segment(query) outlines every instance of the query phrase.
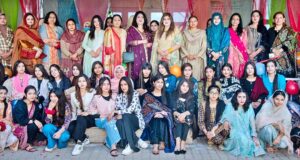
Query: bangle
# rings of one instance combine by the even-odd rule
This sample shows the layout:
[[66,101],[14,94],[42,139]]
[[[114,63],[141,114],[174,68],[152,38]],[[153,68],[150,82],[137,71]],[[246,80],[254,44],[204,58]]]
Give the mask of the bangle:
[[169,53],[169,55],[172,51],[173,53],[173,48],[172,47],[167,50]]

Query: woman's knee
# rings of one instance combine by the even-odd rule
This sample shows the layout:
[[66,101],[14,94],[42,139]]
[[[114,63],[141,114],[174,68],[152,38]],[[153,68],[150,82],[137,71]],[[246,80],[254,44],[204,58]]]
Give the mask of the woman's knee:
[[44,133],[48,133],[53,131],[57,129],[56,128],[53,124],[47,124],[43,126],[42,132]]

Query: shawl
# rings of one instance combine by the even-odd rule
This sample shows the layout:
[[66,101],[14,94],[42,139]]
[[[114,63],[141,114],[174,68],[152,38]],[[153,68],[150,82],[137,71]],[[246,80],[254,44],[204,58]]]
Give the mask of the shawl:
[[292,116],[292,128],[298,127],[300,124],[300,105],[292,101],[289,101],[287,105],[290,112]]
[[200,38],[202,33],[201,31],[203,30],[197,29],[196,31],[192,32],[189,30],[185,30],[183,33],[185,36],[187,40],[187,41],[192,42]]
[[263,83],[262,79],[260,77],[256,77],[256,79],[253,89],[251,93],[250,98],[253,102],[256,102],[261,95],[264,94],[268,95],[268,92]]
[[163,104],[152,95],[146,92],[143,103],[142,112],[146,126],[147,124],[148,126],[151,120],[154,116],[156,112],[164,111],[168,113],[168,114],[165,118],[167,119],[168,123],[169,139],[165,140],[166,147],[165,150],[166,153],[172,153],[175,147],[175,143],[173,135],[173,129],[174,125],[172,117],[172,111],[167,106]]
[[7,30],[8,30],[6,25],[0,25],[0,33],[6,40],[8,33],[7,35]]
[[286,46],[291,54],[296,48],[296,32],[294,32],[292,28],[285,26],[284,28],[283,26],[281,30],[280,30],[273,43],[272,48],[283,48],[281,47]]
[[70,52],[72,53],[76,53],[76,51],[80,48],[85,35],[82,31],[76,30],[72,35],[68,30],[64,32],[61,38],[61,40],[65,41],[65,42],[70,44],[69,49]]
[[[120,79],[119,79],[115,76],[115,77],[111,79],[111,88],[113,93],[117,94],[118,92],[118,88]],[[117,69],[119,69],[123,70],[123,74],[124,73],[122,77],[126,75],[125,74],[126,70],[125,69],[122,65],[119,65],[115,67],[114,71],[114,75],[117,75],[116,74]]]
[[241,54],[245,62],[249,61],[248,60],[248,55],[247,50],[243,42],[236,32],[232,29],[234,28],[229,28],[230,37],[231,43],[232,41],[233,46],[237,48]]
[[[13,77],[12,78],[12,84],[13,90],[13,94],[16,93],[21,93],[23,94],[25,89],[28,85],[29,81],[31,77],[29,74],[24,74],[23,78],[23,82],[22,83],[19,77],[19,75],[17,75]],[[15,96],[14,94],[13,96]]]

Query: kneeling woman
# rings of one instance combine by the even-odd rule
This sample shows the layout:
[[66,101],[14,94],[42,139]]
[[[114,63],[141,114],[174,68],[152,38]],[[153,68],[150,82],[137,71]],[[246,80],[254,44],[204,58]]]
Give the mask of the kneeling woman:
[[145,94],[143,104],[142,111],[146,125],[151,127],[149,128],[150,134],[150,143],[153,144],[153,149],[152,154],[159,154],[159,150],[165,150],[165,152],[173,152],[175,145],[174,139],[173,138],[173,134],[172,130],[174,126],[172,116],[172,112],[170,108],[168,108],[169,104],[167,101],[164,90],[165,83],[163,77],[159,75],[155,75],[152,80],[153,87],[151,91]]
[[89,106],[89,114],[100,114],[100,118],[96,118],[95,121],[96,126],[100,128],[105,130],[107,136],[105,141],[107,146],[111,149],[111,152],[110,152],[112,156],[117,156],[117,148],[116,144],[121,140],[117,127],[116,126],[116,121],[113,117],[115,110],[115,102],[112,98],[112,94],[111,85],[110,79],[107,77],[102,77],[99,82],[99,86],[96,94],[93,98],[91,103]]
[[174,153],[177,154],[184,154],[186,153],[186,149],[185,144],[190,126],[193,122],[194,110],[195,112],[196,104],[195,99],[193,95],[193,86],[194,86],[190,81],[186,79],[181,79],[183,80],[180,80],[178,85],[175,98],[176,100],[175,105],[173,105],[173,113],[175,121],[175,131],[176,145]]
[[143,130],[145,126],[143,116],[141,113],[141,106],[139,100],[139,96],[138,92],[134,90],[133,85],[133,83],[131,79],[127,77],[122,77],[119,83],[119,93],[116,98],[116,108],[117,120],[116,124],[121,137],[120,145],[122,148],[126,146],[126,147],[122,152],[123,155],[128,155],[134,152],[138,152],[140,150],[137,146],[137,144],[143,148],[147,147],[142,140],[141,140],[137,137],[135,132],[139,129]]
[[224,150],[227,151],[236,156],[249,157],[256,156],[266,153],[259,148],[259,141],[257,137],[256,128],[255,129],[254,111],[250,104],[249,98],[244,90],[238,90],[232,99],[231,104],[228,104],[225,111],[221,121],[224,125],[224,127],[227,131],[230,125],[230,137],[224,141]]
[[[23,100],[18,100],[14,108],[13,109],[13,119],[15,126],[14,134],[19,140],[20,141],[19,148],[23,149],[29,152],[33,152],[37,150],[31,146],[36,139],[39,142],[44,142],[45,138],[43,134],[41,132],[43,127],[43,123],[42,112],[39,108],[35,101],[37,97],[36,90],[34,86],[29,85],[25,89],[24,93],[25,93]],[[42,145],[42,143],[39,144]]]
[[215,86],[214,84],[209,87],[207,92],[208,96],[207,100],[201,103],[199,108],[198,117],[199,117],[198,121],[198,125],[200,129],[205,135],[208,140],[208,144],[211,145],[213,144],[221,146],[223,145],[224,141],[227,137],[229,135],[229,131],[224,129],[220,129],[223,127],[220,125],[220,121],[224,112],[226,105],[223,101],[219,99],[220,92],[220,88],[216,85]]
[[48,106],[45,110],[46,117],[45,120],[47,124],[43,127],[43,132],[46,137],[47,137],[48,143],[46,149],[45,147],[45,151],[50,152],[57,147],[60,149],[63,148],[67,147],[67,143],[70,137],[70,135],[67,129],[69,125],[72,118],[71,109],[69,104],[64,94],[64,93],[52,90],[49,95],[50,102],[49,102]]
[[291,119],[291,115],[287,107],[287,100],[288,98],[284,91],[277,90],[268,101],[266,101],[259,112],[256,117],[256,125],[258,132],[259,137],[266,147],[268,152],[275,152],[279,148],[288,148],[288,153],[293,153],[293,144],[290,139],[290,134],[292,127]]

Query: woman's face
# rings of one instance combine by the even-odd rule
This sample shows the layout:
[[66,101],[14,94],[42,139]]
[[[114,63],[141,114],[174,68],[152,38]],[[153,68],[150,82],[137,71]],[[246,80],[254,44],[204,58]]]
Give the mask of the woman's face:
[[117,79],[121,79],[124,75],[125,73],[123,72],[125,71],[120,68],[117,68],[116,71],[116,75],[115,75]]
[[240,20],[239,16],[236,15],[232,17],[231,23],[233,27],[237,27],[239,25],[240,21]]
[[189,27],[192,28],[197,28],[198,22],[198,20],[197,19],[193,17],[193,19],[192,17],[189,21]]
[[142,72],[144,78],[149,78],[151,73],[151,70],[147,68],[145,69],[143,69]]
[[100,64],[96,64],[94,68],[94,73],[97,75],[101,75],[103,71],[103,69],[101,65]]
[[59,70],[57,68],[53,67],[51,67],[50,70],[51,77],[52,76],[55,78],[59,78],[60,76]]
[[76,67],[78,66],[73,66],[72,71],[73,76],[79,76],[80,74],[80,70]]
[[270,74],[275,74],[276,72],[276,67],[274,63],[270,62],[271,63],[267,63],[267,73]]
[[163,22],[164,26],[169,27],[171,24],[171,18],[169,16],[165,16],[163,19]]
[[7,95],[7,91],[3,89],[1,89],[0,92],[0,101],[3,102],[6,100]]
[[275,106],[278,107],[282,106],[284,104],[285,98],[285,97],[281,95],[277,95],[277,96],[273,98]]
[[182,94],[186,94],[189,90],[189,84],[186,82],[185,82],[180,86],[180,90]]
[[36,91],[34,89],[30,89],[26,94],[27,95],[25,95],[27,100],[31,102],[35,101],[36,97]]
[[17,73],[20,74],[24,74],[25,72],[25,67],[24,63],[19,63],[17,67]]
[[247,98],[246,95],[246,93],[242,92],[241,92],[237,95],[237,99],[239,106],[243,106],[246,102]]
[[185,68],[183,73],[186,78],[190,78],[192,76],[192,72],[193,72],[191,67],[189,66],[185,67]]
[[50,101],[56,104],[58,102],[58,98],[56,94],[55,93],[51,93],[50,96]]
[[126,81],[124,80],[122,80],[120,84],[121,84],[121,89],[123,93],[127,93],[129,89],[129,87]]
[[228,67],[227,66],[223,68],[222,73],[225,78],[230,78],[232,73],[232,70]]
[[72,32],[76,30],[76,24],[72,21],[68,21],[67,26],[67,27],[70,33],[71,32]]
[[280,26],[284,24],[285,23],[285,19],[282,14],[277,14],[274,20],[274,21],[276,25],[276,26]]
[[7,24],[7,21],[5,16],[4,15],[0,15],[0,25],[3,26]]
[[109,93],[111,87],[109,81],[107,80],[105,80],[102,85],[101,87],[103,88],[101,88],[104,93]]
[[55,14],[51,13],[49,16],[48,23],[54,25],[56,22],[56,18]]
[[217,88],[214,88],[210,90],[209,94],[209,98],[211,101],[215,101],[218,100],[220,92],[219,94],[219,92]]
[[152,32],[156,32],[157,31],[159,26],[154,22],[153,21],[150,25],[150,28]]
[[105,22],[107,23],[107,27],[112,27],[113,26],[112,19],[109,19]]
[[83,77],[79,77],[78,80],[78,87],[81,89],[86,89],[87,87],[87,82],[85,78]]
[[215,74],[214,70],[210,68],[207,68],[205,71],[206,78],[209,79],[213,79]]
[[120,17],[117,16],[113,18],[113,26],[116,28],[120,28],[121,26],[122,21],[121,21]]
[[94,23],[95,28],[100,28],[100,22],[98,18],[94,18],[93,21],[93,25]]
[[159,64],[161,65],[158,65],[158,69],[160,73],[160,74],[165,75],[167,75],[168,74],[166,69],[163,65]]
[[253,23],[258,23],[260,19],[260,16],[258,12],[254,12],[252,15],[251,19]]
[[144,18],[143,14],[140,13],[140,15],[139,13],[136,20],[138,25],[143,25],[144,23]]
[[219,25],[221,21],[220,17],[219,16],[215,16],[214,15],[213,20],[214,25]]
[[254,72],[255,70],[253,66],[249,64],[250,65],[247,65],[246,71],[248,76],[254,76]]
[[154,81],[153,85],[156,90],[162,90],[164,85],[164,83],[163,79],[159,79],[155,81]]
[[39,79],[43,77],[43,73],[42,72],[40,69],[41,68],[36,67],[34,72],[37,79]]
[[33,16],[29,15],[26,17],[26,24],[31,27],[34,25],[34,21],[35,21]]

